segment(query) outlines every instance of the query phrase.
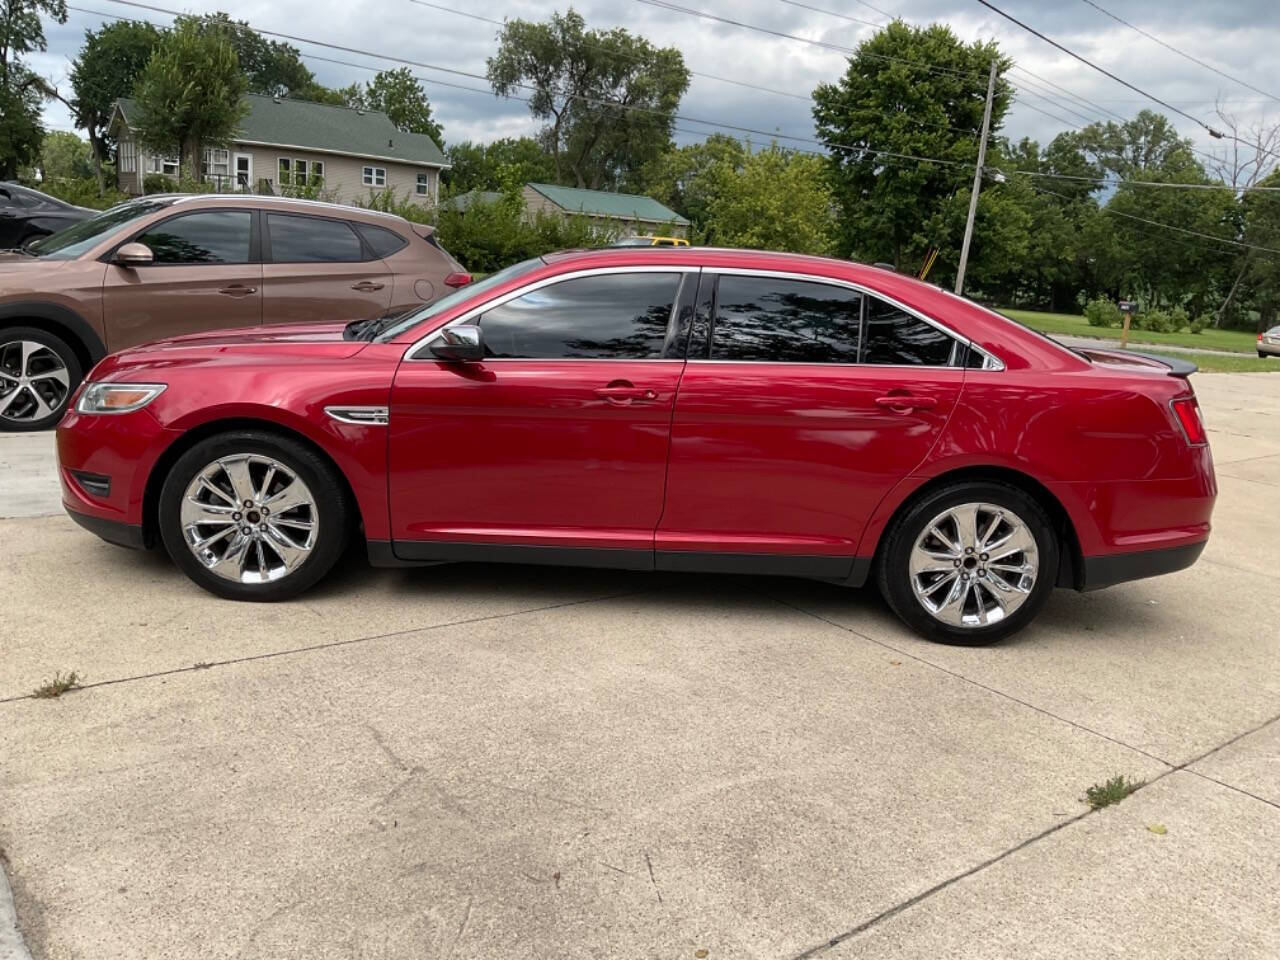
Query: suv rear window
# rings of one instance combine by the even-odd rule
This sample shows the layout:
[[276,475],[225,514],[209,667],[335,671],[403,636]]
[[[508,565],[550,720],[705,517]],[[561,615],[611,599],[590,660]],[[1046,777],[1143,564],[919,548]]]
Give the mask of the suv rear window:
[[408,243],[407,239],[392,230],[374,225],[356,222],[354,225],[369,247],[377,258],[385,258],[404,248]]

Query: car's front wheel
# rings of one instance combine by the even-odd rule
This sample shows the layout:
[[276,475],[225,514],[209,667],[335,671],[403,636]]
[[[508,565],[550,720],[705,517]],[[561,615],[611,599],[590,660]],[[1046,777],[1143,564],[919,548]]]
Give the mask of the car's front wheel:
[[992,482],[960,482],[940,488],[910,506],[892,527],[881,554],[878,573],[881,592],[900,619],[929,639],[950,644],[979,645],[995,642],[1023,628],[1037,615],[1054,587],[1059,563],[1059,543],[1052,524],[1041,505],[1019,488]]
[[60,338],[37,328],[23,327],[10,327],[0,330],[0,431],[9,432],[37,431],[54,427],[65,413],[67,403],[82,377],[81,367],[74,351]]
[[170,556],[198,585],[223,598],[269,602],[291,598],[314,584],[330,570],[344,549],[349,530],[349,512],[340,477],[324,458],[300,442],[266,432],[236,431],[212,437],[195,445],[177,460],[163,484],[159,505],[159,532]]

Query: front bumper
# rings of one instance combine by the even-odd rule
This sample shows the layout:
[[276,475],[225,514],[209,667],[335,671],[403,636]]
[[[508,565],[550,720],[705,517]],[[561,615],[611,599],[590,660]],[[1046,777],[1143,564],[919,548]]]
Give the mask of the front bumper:
[[1205,548],[1207,540],[1180,546],[1101,556],[1083,556],[1079,587],[1080,591],[1091,591],[1124,582],[1157,576],[1182,570],[1194,564]]

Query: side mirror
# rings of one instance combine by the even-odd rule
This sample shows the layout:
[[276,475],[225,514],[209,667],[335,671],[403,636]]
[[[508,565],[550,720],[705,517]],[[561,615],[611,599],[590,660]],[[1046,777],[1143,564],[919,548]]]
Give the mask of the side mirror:
[[441,331],[441,336],[430,344],[430,350],[436,358],[447,361],[481,361],[485,354],[482,334],[480,327],[472,325],[460,325],[447,328]]
[[132,267],[151,264],[155,260],[152,250],[144,244],[135,242],[125,244],[118,248],[113,259],[114,264],[124,267]]

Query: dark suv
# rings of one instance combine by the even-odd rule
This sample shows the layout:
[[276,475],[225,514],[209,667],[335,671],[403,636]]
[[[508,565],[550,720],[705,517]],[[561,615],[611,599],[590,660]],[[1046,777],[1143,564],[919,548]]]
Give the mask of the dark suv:
[[141,198],[118,206],[29,245],[25,250],[0,253],[0,431],[38,430],[56,425],[81,378],[104,355],[149,340],[217,329],[279,323],[353,321],[420,306],[471,280],[469,274],[436,242],[432,228],[385,213],[325,203],[246,195],[166,195]]

